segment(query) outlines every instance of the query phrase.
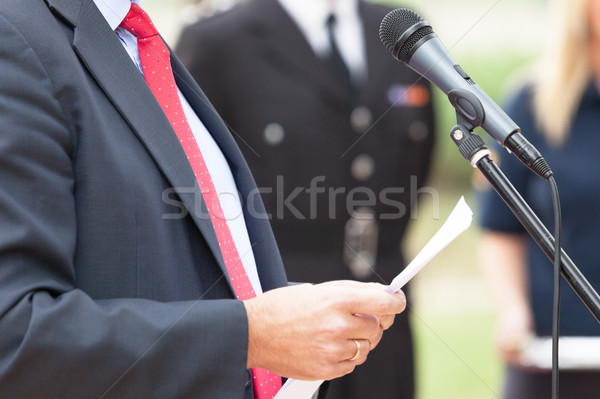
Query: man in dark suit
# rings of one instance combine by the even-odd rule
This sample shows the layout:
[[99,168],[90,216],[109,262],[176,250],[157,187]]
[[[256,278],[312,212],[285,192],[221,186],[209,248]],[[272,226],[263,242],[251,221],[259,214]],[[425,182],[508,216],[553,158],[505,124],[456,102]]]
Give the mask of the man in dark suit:
[[[0,398],[251,398],[253,382],[248,369],[262,368],[286,377],[321,379],[343,375],[362,362],[404,306],[403,294],[384,294],[379,286],[344,282],[289,287],[267,218],[253,179],[239,149],[218,115],[176,57],[172,57],[157,33],[131,27],[146,14],[127,0],[7,0],[0,3],[0,240]],[[161,78],[174,81],[161,88],[168,92],[161,96],[153,84]],[[209,179],[219,197],[233,198],[232,204],[217,200],[207,187]],[[182,145],[179,126],[192,135]],[[190,148],[199,150],[200,163],[189,155]],[[242,299],[240,280],[252,294]],[[156,70],[144,59],[156,55]],[[237,260],[222,247],[239,252]],[[149,31],[155,31],[150,22],[143,20]]]
[[[433,114],[429,86],[414,73],[391,57],[378,38],[379,24],[390,8],[357,0],[249,0],[220,15],[196,23],[184,29],[176,51],[234,133],[261,190],[290,280],[316,282],[338,279],[390,282],[405,264],[399,248],[407,223],[416,210],[416,199],[426,179],[434,141]],[[366,363],[352,373],[330,384],[328,398],[343,399],[375,397],[381,399],[414,398],[412,343],[407,316],[402,314]]]

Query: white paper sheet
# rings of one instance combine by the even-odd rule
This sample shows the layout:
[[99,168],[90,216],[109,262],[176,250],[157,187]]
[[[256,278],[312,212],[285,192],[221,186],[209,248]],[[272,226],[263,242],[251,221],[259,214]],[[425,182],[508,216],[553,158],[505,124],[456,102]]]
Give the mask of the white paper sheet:
[[399,290],[423,268],[426,264],[459,235],[463,232],[471,225],[473,213],[466,203],[462,196],[447,219],[441,227],[407,267],[398,275],[386,289],[389,292],[395,292]]
[[[600,337],[572,337],[560,337],[559,344],[559,366],[561,370],[577,370],[581,371],[585,370],[594,371],[600,370]],[[536,337],[527,344],[520,355],[519,361],[522,366],[543,370],[551,370],[552,366],[552,341],[550,337]]]
[[[451,242],[471,225],[473,213],[466,203],[462,196],[447,219],[442,226],[411,262],[392,282],[389,286],[384,289],[388,292],[397,292],[429,262],[434,257]],[[288,379],[274,399],[311,399],[323,381],[307,381]]]
[[292,379],[288,379],[281,389],[277,394],[274,399],[311,399],[321,385],[324,380],[312,381],[305,381]]

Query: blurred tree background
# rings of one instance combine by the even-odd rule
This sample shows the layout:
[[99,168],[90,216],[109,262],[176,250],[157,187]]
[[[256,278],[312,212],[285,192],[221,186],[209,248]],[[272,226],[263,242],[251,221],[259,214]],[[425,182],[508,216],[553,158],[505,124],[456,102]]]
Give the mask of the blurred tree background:
[[[423,194],[417,214],[405,243],[408,255],[415,255],[441,225],[461,195],[465,196],[475,215],[474,225],[439,255],[413,280],[409,308],[414,332],[417,357],[418,399],[485,399],[500,398],[502,369],[492,347],[494,307],[479,274],[476,259],[478,241],[477,206],[473,188],[474,176],[473,168],[460,155],[449,137],[449,132],[456,122],[454,111],[444,94],[436,89],[434,100],[438,113],[436,133],[438,137],[434,166],[428,184],[437,195]],[[377,0],[393,7],[408,7],[416,11],[432,24],[433,29],[455,59],[496,102],[502,104],[518,72],[537,56],[543,43],[546,0],[399,0]],[[149,11],[159,29],[168,42],[174,45],[183,26],[217,9],[224,9],[234,4],[236,0],[174,0],[168,2],[160,0],[144,0],[144,5]],[[488,142],[486,132],[477,131]],[[378,397],[374,386],[373,398]]]

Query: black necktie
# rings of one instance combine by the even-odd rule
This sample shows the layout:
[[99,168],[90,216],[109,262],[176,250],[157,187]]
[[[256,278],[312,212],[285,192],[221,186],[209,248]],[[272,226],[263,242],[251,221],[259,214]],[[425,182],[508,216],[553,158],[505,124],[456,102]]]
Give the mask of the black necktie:
[[330,49],[330,53],[329,55],[331,63],[334,67],[334,71],[337,76],[339,81],[351,95],[355,95],[355,88],[352,82],[350,71],[341,54],[336,40],[334,30],[335,32],[336,18],[332,12],[326,20],[326,25],[329,41]]

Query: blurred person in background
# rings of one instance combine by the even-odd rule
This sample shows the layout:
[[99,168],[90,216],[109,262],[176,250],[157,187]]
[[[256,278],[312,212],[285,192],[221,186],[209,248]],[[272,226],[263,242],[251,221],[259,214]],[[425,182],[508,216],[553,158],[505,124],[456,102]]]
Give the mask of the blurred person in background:
[[[600,238],[600,189],[597,184],[597,171],[600,167],[600,134],[600,0],[555,0],[551,5],[549,44],[534,74],[512,97],[506,110],[553,168],[560,191],[563,216],[563,247],[596,290],[600,289],[600,268],[598,264],[598,242]],[[484,229],[480,250],[481,265],[499,304],[496,338],[497,349],[507,366],[505,379],[504,398],[510,399],[551,397],[551,371],[531,370],[523,366],[520,355],[523,348],[532,337],[551,336],[553,292],[553,266],[492,189],[482,193],[481,222]],[[548,228],[554,226],[552,198],[547,182],[538,178],[505,151],[499,151],[501,168]],[[568,285],[562,280],[560,336],[600,336],[600,326]],[[560,397],[583,399],[600,397],[600,371],[562,370],[560,376]]]
[[[434,141],[433,113],[429,86],[413,72],[392,58],[378,38],[379,24],[391,8],[358,0],[249,0],[224,13],[185,28],[176,51],[232,131],[247,159],[267,207],[290,281],[319,282],[335,278],[389,283],[405,264],[400,246],[408,221],[416,211],[416,200],[428,173]],[[401,315],[365,364],[349,375],[330,383],[328,398],[361,399],[372,397],[383,399],[412,399],[414,395],[414,373],[412,343],[407,315]]]

